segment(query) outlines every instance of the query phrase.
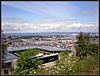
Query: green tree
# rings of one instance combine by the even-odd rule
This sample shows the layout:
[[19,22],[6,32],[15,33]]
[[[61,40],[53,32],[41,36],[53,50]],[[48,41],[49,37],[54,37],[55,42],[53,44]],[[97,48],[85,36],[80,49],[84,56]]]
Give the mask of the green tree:
[[[37,50],[35,49],[28,49],[28,50],[21,53],[20,56],[17,61],[17,68],[16,68],[14,73],[17,74],[31,74],[29,73],[33,71],[32,70],[36,70],[34,71],[38,70],[38,65],[40,65],[44,62],[42,60],[38,60],[33,58],[33,55],[34,57],[37,53]],[[35,72],[33,72],[33,73],[34,73]]]
[[8,44],[12,44],[12,42],[8,42]]
[[98,45],[94,43],[93,43],[89,45],[88,46],[87,51],[88,49],[88,54],[93,55],[94,54],[98,54]]
[[67,49],[63,52],[61,52],[61,55],[65,56],[69,56],[69,53]]
[[81,31],[80,34],[77,38],[78,40],[77,44],[78,42],[78,46],[76,46],[76,47],[77,54],[75,55],[80,56],[87,56],[87,48],[90,42],[90,38],[89,33],[87,34],[83,34]]

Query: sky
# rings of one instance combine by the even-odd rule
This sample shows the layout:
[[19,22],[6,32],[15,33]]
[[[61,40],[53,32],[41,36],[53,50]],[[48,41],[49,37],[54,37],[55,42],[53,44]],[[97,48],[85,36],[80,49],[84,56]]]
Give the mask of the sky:
[[4,33],[32,33],[49,32],[83,32],[98,32],[99,30],[99,1],[1,1],[1,26]]

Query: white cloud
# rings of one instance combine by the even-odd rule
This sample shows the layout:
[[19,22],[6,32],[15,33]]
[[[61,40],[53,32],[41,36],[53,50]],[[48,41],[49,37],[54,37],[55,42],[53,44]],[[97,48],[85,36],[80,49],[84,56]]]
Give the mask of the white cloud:
[[75,14],[72,16],[75,17],[85,16],[94,15],[92,14],[98,12],[98,10],[96,9],[91,9],[93,10],[82,11]]
[[48,22],[44,23],[46,22],[38,24],[25,23],[21,24],[21,23],[7,22],[2,22],[2,30],[4,30],[4,32],[9,33],[14,33],[14,32],[18,33],[22,33],[33,32],[31,33],[38,32],[81,32],[79,31],[88,32],[98,32],[99,28],[98,30],[98,24],[96,23],[92,23],[84,24],[76,22],[62,22],[58,23],[54,22]]
[[54,16],[48,16],[50,17],[46,17],[40,18],[44,20],[49,19],[54,19],[56,17]]
[[4,18],[4,20],[6,20],[10,22],[17,23],[23,23],[32,22],[30,21],[25,21],[15,17],[7,17],[9,18]]

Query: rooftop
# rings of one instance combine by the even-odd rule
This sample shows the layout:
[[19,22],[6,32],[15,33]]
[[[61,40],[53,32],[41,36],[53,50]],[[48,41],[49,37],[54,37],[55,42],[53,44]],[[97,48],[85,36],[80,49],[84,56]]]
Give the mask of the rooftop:
[[[9,49],[6,49],[10,52],[15,51],[25,50],[30,49],[37,48],[50,51],[63,51],[67,49],[58,48],[49,46],[39,46],[41,47],[37,46],[29,46],[27,47],[21,47]],[[69,50],[69,49],[68,48],[68,50]]]
[[8,63],[18,59],[18,57],[8,52],[7,51],[5,55],[6,61],[5,59],[4,63]]
[[65,51],[66,49],[59,48],[48,46],[42,46],[37,48],[42,49],[50,51]]
[[26,47],[20,47],[16,48],[6,49],[10,52],[15,51],[25,50],[29,49],[38,48],[35,46],[30,46]]

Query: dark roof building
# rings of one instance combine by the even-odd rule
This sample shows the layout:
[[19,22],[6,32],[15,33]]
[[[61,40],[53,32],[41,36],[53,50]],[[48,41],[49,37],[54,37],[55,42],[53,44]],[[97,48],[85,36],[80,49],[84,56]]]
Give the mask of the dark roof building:
[[4,60],[4,63],[8,63],[14,61],[18,59],[18,57],[8,52],[6,52],[5,56],[6,60]]
[[[29,49],[38,48],[43,50],[47,50],[49,52],[61,52],[67,50],[65,49],[59,48],[48,46],[30,46],[26,47],[22,47],[16,48],[8,49],[9,52],[22,51]],[[72,50],[66,49],[69,51],[70,51]]]

